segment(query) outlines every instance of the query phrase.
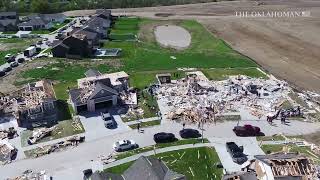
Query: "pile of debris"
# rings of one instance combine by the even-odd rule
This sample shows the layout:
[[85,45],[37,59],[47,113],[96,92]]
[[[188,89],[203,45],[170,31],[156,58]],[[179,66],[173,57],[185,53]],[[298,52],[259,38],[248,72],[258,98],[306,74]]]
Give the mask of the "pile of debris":
[[8,142],[9,141],[4,140],[0,140],[0,161],[4,163],[7,163],[11,161],[17,153],[17,149]]
[[57,126],[54,126],[50,128],[41,128],[37,129],[32,132],[32,137],[31,135],[28,139],[28,144],[32,145],[33,144],[34,144],[39,141],[45,137],[49,136],[56,127]]
[[260,118],[276,111],[286,99],[287,96],[291,89],[286,82],[278,80],[272,77],[270,79],[252,78],[240,75],[238,76],[230,76],[229,79],[222,81],[209,81],[201,71],[188,73],[186,78],[177,81],[173,83],[163,83],[156,91],[158,99],[166,103],[170,110],[167,114],[167,119],[174,119],[177,117],[188,120],[197,121],[202,121],[210,119],[216,114],[218,115],[230,112],[235,112],[241,109],[249,111],[253,115]]
[[13,138],[18,136],[17,131],[13,128],[15,127],[11,127],[7,130],[0,130],[0,139],[4,139],[8,138],[9,139],[13,139]]
[[74,136],[62,141],[61,141],[57,143],[50,145],[45,146],[36,148],[35,150],[31,150],[30,156],[35,157],[35,158],[38,157],[48,154],[52,153],[53,152],[58,152],[63,150],[67,148],[68,147],[72,146],[76,146],[80,143],[84,142],[85,138],[84,136]]
[[50,178],[45,171],[35,172],[31,171],[33,170],[28,170],[24,172],[22,172],[24,173],[20,176],[12,178],[8,178],[5,180],[49,180]]

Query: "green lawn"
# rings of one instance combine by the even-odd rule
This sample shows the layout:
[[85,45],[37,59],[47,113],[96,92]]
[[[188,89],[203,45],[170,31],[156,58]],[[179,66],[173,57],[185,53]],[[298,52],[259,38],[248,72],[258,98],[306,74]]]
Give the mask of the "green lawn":
[[[188,49],[181,51],[177,51],[160,47],[156,42],[152,30],[148,31],[140,31],[143,35],[139,42],[108,42],[103,45],[107,48],[122,48],[123,52],[121,59],[124,65],[124,70],[134,72],[154,70],[172,70],[181,67],[213,68],[242,67],[255,67],[256,65],[253,61],[239,54],[226,45],[223,41],[212,36],[202,25],[195,21],[187,20],[177,22],[176,24],[182,26],[191,32],[192,38],[192,44]],[[149,20],[141,19],[139,23],[140,26],[146,25],[150,23],[157,23],[157,20]],[[176,59],[171,58],[173,55]]]
[[[146,90],[142,90],[137,93],[138,99],[138,107],[142,109],[143,110],[143,114],[127,114],[127,116],[122,118],[123,121],[125,122],[148,118],[152,117],[156,117],[159,110],[158,105],[156,99],[149,94]],[[157,125],[158,122],[151,122],[142,124],[140,124],[146,127],[147,126],[154,125],[152,124]],[[136,125],[132,125],[132,128],[136,128]]]
[[257,141],[285,141],[285,138],[283,136],[279,135],[276,135],[272,136],[260,136],[256,137]]
[[[151,151],[155,149],[158,149],[172,146],[176,146],[188,144],[193,144],[202,143],[202,139],[198,138],[200,139],[187,139],[179,140],[174,142],[166,143],[158,143],[153,146],[149,146],[132,150],[120,153],[119,155],[118,153],[116,158],[117,160],[121,159],[141,153]],[[203,141],[204,143],[208,143],[209,142],[208,139],[205,138]]]
[[9,54],[13,54],[13,55],[19,52],[19,50],[17,49],[10,49],[12,50],[0,51],[0,65],[5,64],[6,63],[5,56],[5,55]]
[[[158,154],[157,153],[156,157],[162,159],[170,169],[177,172],[185,175],[189,179],[195,180],[206,179],[221,179],[223,174],[222,169],[216,168],[216,164],[220,163],[220,160],[216,152],[213,148],[203,147],[198,148],[194,148],[174,151]],[[104,170],[106,172],[116,173],[120,174],[124,172],[128,167],[134,163],[130,162]]]
[[[314,159],[315,161],[320,162],[320,158],[319,156],[314,154],[311,150],[310,147],[301,147],[294,145],[288,145],[289,152],[295,152],[303,154],[310,158]],[[262,145],[261,148],[266,154],[274,153],[282,151],[284,149],[285,145]]]
[[[159,120],[156,120],[152,121],[144,122],[140,123],[140,128],[148,127],[153,126],[160,125],[161,123],[161,121]],[[129,125],[129,127],[133,129],[137,129],[138,124],[132,124],[134,125]]]
[[245,75],[250,77],[259,78],[267,78],[267,76],[263,73],[255,68],[241,68],[221,69],[217,68],[215,69],[204,69],[201,71],[205,74],[208,79],[213,80],[224,80],[233,75]]

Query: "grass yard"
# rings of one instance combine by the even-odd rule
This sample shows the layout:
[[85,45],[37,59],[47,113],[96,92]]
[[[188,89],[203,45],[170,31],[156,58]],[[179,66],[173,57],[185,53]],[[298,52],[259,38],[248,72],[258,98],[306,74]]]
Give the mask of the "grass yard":
[[237,68],[221,69],[215,68],[217,69],[202,69],[202,71],[206,76],[208,79],[213,80],[224,80],[233,75],[245,75],[250,77],[259,78],[267,78],[267,76],[263,73],[255,68]]
[[134,41],[137,39],[137,35],[139,31],[139,26],[140,18],[119,18],[115,23],[110,33],[109,38],[110,39],[114,41]]
[[[205,147],[201,147],[199,148],[194,148],[174,151],[158,154],[157,153],[156,157],[162,159],[170,169],[177,172],[185,175],[189,179],[195,180],[206,179],[221,179],[223,174],[222,169],[216,168],[216,164],[220,163],[220,160],[216,152],[213,148]],[[116,173],[121,174],[133,164],[133,162],[126,163],[104,170],[106,172]]]
[[[320,157],[312,152],[310,148],[311,147],[302,147],[294,145],[289,145],[288,144],[287,149],[289,149],[289,152],[295,152],[303,154],[319,163],[320,161]],[[285,145],[262,145],[261,148],[266,154],[274,153],[282,151],[285,147]]]
[[[166,143],[158,143],[153,146],[149,146],[132,150],[120,153],[119,155],[118,153],[116,158],[117,160],[125,158],[137,154],[154,150],[154,148],[157,149],[173,146],[176,146],[188,144],[193,144],[202,143],[202,139],[182,139],[184,140],[179,140],[174,142]],[[205,138],[204,141],[204,143],[208,143],[209,142],[208,139]]]
[[[256,64],[248,58],[241,55],[234,51],[221,40],[211,35],[202,25],[195,21],[188,20],[178,21],[161,21],[144,19],[140,19],[139,25],[141,29],[139,33],[139,42],[109,42],[104,45],[107,48],[122,48],[123,52],[121,59],[124,65],[124,70],[130,72],[136,72],[154,70],[172,70],[181,67],[210,68],[248,67],[256,67]],[[155,40],[152,28],[144,28],[147,26],[154,24],[162,24],[164,23],[173,23],[183,27],[190,31],[192,36],[192,44],[188,49],[181,51],[163,48],[159,46]],[[172,58],[173,56],[177,59]]]
[[[143,114],[132,113],[128,114],[127,115],[126,117],[122,117],[122,120],[125,122],[133,121],[147,118],[156,117],[158,112],[159,112],[159,108],[156,99],[147,92],[145,91],[147,90],[142,90],[137,93],[138,99],[138,107],[142,109],[143,110]],[[145,126],[149,126],[153,124],[157,125],[157,122],[150,122],[146,124],[143,125]],[[136,129],[136,125],[132,125],[134,129],[135,127]]]
[[[152,121],[144,122],[140,123],[140,129],[143,128],[153,126],[160,125],[161,123],[161,121],[159,120],[156,120]],[[138,124],[132,124],[134,125],[129,125],[129,127],[133,129],[137,129]]]
[[283,136],[279,135],[276,135],[272,136],[260,136],[256,137],[257,141],[285,141],[285,138]]

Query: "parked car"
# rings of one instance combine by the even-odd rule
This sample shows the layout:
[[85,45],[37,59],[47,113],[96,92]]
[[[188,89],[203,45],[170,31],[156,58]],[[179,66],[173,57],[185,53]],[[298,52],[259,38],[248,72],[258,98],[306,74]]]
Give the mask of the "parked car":
[[26,60],[24,58],[20,58],[16,61],[18,61],[18,63],[22,63]]
[[18,65],[18,63],[14,61],[15,62],[11,62],[10,65],[12,68],[19,66]]
[[3,69],[5,70],[3,71],[8,72],[12,70],[13,69],[9,66]]
[[137,144],[132,140],[120,140],[122,141],[115,142],[113,145],[113,149],[118,152],[129,150],[134,149],[139,147],[138,144]]
[[115,128],[117,124],[116,123],[112,116],[111,117],[110,113],[101,113],[102,121],[103,119],[105,127],[110,129],[111,128]]
[[238,164],[242,164],[248,160],[247,156],[243,153],[243,146],[241,146],[239,147],[236,143],[232,142],[227,142],[226,145],[227,152],[229,153],[232,158],[233,162],[237,163]]
[[6,54],[5,57],[6,60],[10,58],[11,56],[12,58],[12,54]]
[[201,135],[198,130],[192,129],[184,129],[179,132],[179,133],[182,138],[196,138],[201,137]]
[[15,56],[10,54],[8,54],[5,56],[5,60],[9,63],[13,62],[14,60],[15,62]]
[[238,136],[258,136],[262,134],[260,128],[258,127],[247,124],[243,126],[235,126],[233,129],[234,133]]
[[173,133],[169,133],[161,132],[159,133],[154,134],[154,141],[157,143],[161,143],[172,142],[178,139],[175,138],[175,135]]
[[83,180],[90,180],[90,176],[91,177],[93,173],[92,169],[87,169],[83,171]]
[[6,73],[4,71],[0,71],[0,77],[5,76]]
[[42,45],[43,43],[40,39],[38,42],[37,40],[37,45]]

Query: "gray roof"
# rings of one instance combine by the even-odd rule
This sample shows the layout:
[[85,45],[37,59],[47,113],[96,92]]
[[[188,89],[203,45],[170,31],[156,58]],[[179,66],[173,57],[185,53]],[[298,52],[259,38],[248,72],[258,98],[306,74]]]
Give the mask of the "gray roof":
[[102,74],[100,72],[94,69],[90,69],[86,71],[85,74],[86,77],[94,77],[99,76]]
[[98,34],[95,32],[88,31],[80,28],[76,28],[74,29],[69,33],[72,34],[84,34],[88,40],[92,40],[97,38]]
[[154,179],[157,180],[170,180],[174,179],[178,180],[182,179],[186,179],[184,175],[176,173],[177,172],[172,171],[166,166],[164,162],[158,159],[153,157],[149,157],[141,156],[140,158],[135,161],[135,163],[124,172],[123,175],[126,180],[137,180],[135,179],[144,180]]
[[55,19],[66,18],[66,16],[64,14],[60,13],[57,13],[53,14],[42,14],[43,17],[48,20],[51,19]]
[[124,178],[120,175],[110,173],[106,172],[101,173],[97,172],[95,172],[91,177],[90,176],[91,180],[124,180]]
[[87,23],[88,26],[92,27],[96,27],[109,28],[111,27],[111,20],[98,17],[92,17]]
[[111,10],[109,9],[97,9],[96,12],[96,14],[102,14],[106,16],[110,16],[111,14]]
[[258,180],[255,173],[253,172],[236,172],[238,173],[228,175],[224,175],[222,179],[224,180],[228,180],[238,176],[240,179],[241,180]]
[[15,12],[0,12],[0,16],[15,16],[18,14]]
[[50,22],[44,18],[43,15],[39,14],[34,14],[29,16],[28,16],[26,21],[18,24],[18,26],[31,26],[40,25],[38,26],[45,25],[46,25]]
[[[117,95],[118,95],[118,92],[110,87],[106,85],[99,81],[97,82],[96,83],[95,88],[91,95],[90,95],[89,99],[93,99],[98,97],[100,98],[104,96]],[[83,90],[84,89],[80,88],[69,89],[69,94],[73,103],[75,103],[75,105],[79,105],[83,104],[80,99],[79,97],[83,91]],[[105,91],[110,92],[108,93],[104,93],[106,92]],[[100,91],[102,90],[106,90],[104,91]]]
[[170,170],[164,163],[164,162],[158,159],[153,157],[149,157],[141,156],[121,175],[114,174],[105,172],[101,173],[98,173],[101,175],[96,177],[92,178],[92,180],[186,180],[186,177],[183,175]]
[[4,26],[8,26],[10,24],[15,26],[17,22],[17,20],[15,19],[3,19],[5,20],[0,20],[0,25]]

